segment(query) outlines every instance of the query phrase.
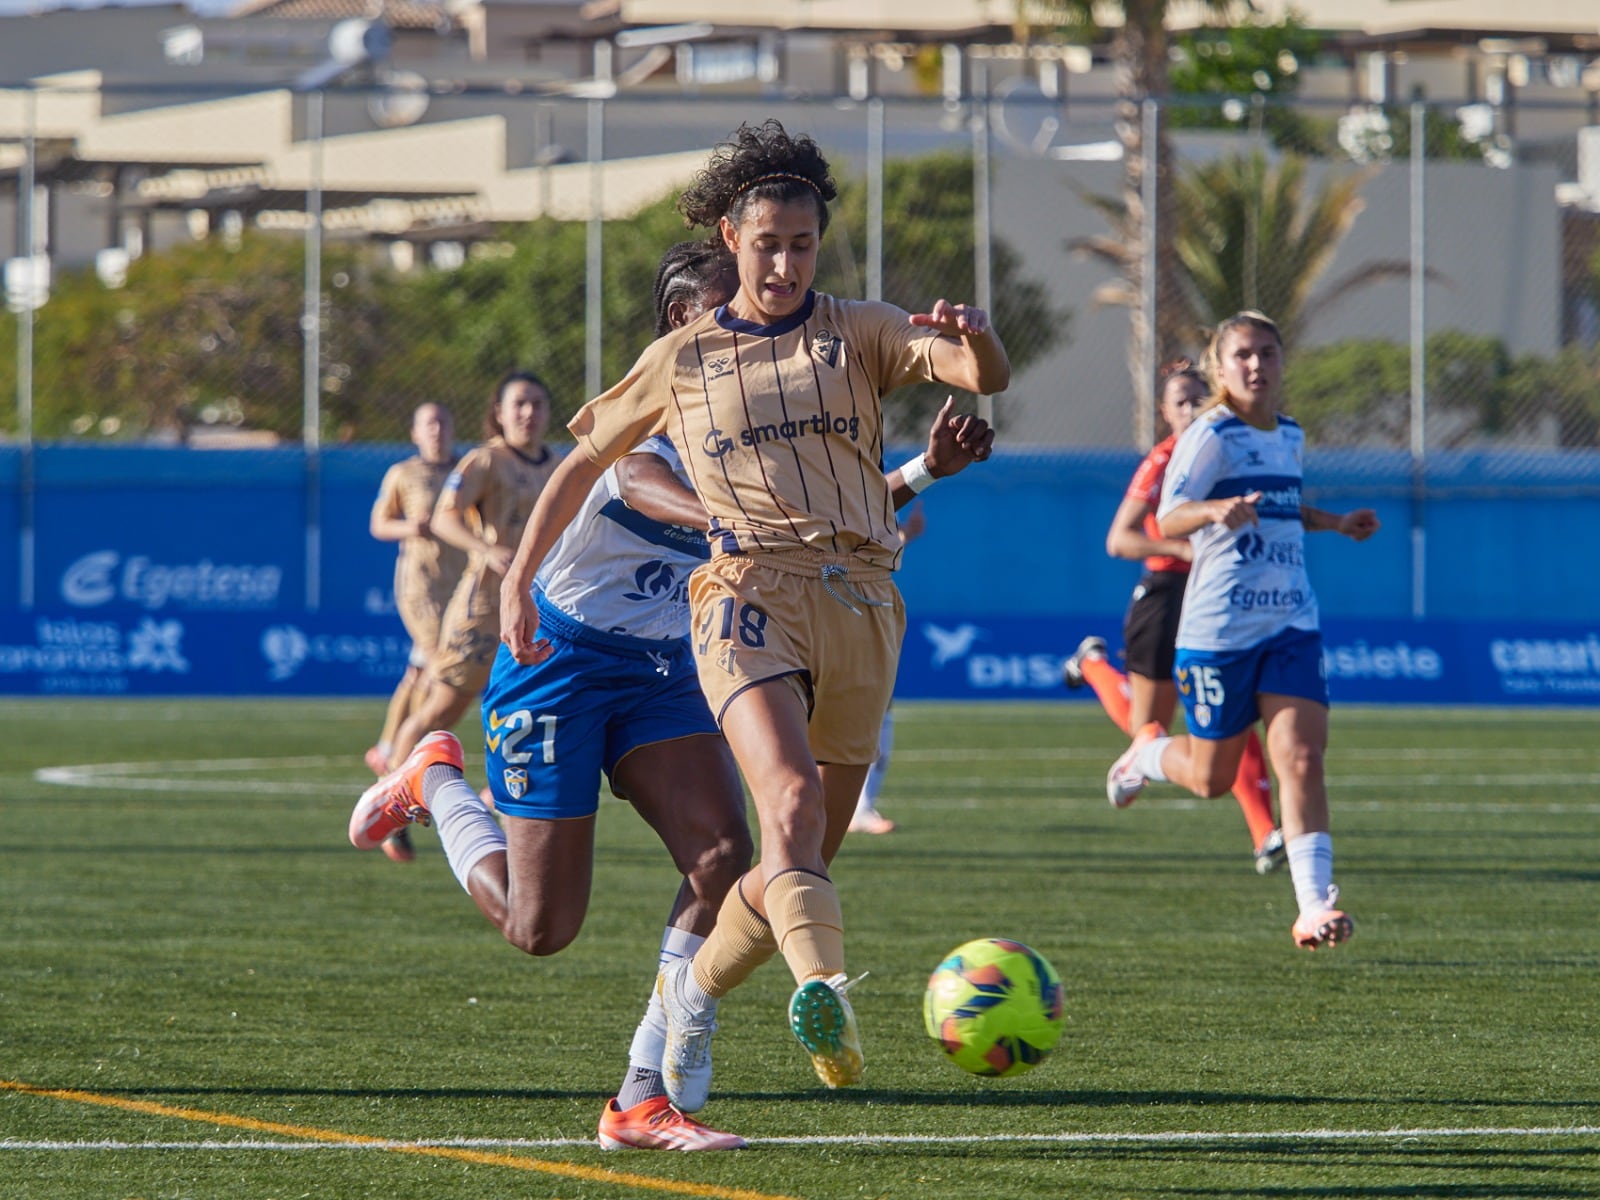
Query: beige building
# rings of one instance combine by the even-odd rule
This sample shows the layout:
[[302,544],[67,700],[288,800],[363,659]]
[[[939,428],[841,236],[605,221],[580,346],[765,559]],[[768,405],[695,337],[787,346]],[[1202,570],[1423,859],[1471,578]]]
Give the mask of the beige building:
[[[714,140],[757,113],[800,122],[858,171],[872,151],[870,97],[884,100],[883,148],[890,157],[973,147],[964,101],[976,89],[990,96],[994,229],[1073,315],[1070,339],[1011,389],[1008,427],[1029,441],[1127,444],[1126,312],[1090,303],[1107,269],[1066,252],[1067,242],[1105,230],[1083,194],[1115,194],[1121,169],[1111,158],[1114,81],[1105,45],[1014,39],[1012,0],[762,0],[597,0],[535,3],[487,0],[252,0],[233,17],[202,19],[179,6],[70,10],[0,20],[0,108],[0,254],[115,269],[146,249],[244,228],[306,229],[308,191],[319,184],[327,236],[369,238],[398,266],[451,265],[478,251],[493,253],[494,225],[542,216],[623,218],[683,183]],[[1449,112],[1479,105],[1497,134],[1516,138],[1516,168],[1497,172],[1469,162],[1440,168],[1430,194],[1430,246],[1450,283],[1428,289],[1432,326],[1493,334],[1518,353],[1549,353],[1563,340],[1564,211],[1600,210],[1600,144],[1578,129],[1600,124],[1600,9],[1590,0],[1528,0],[1514,8],[1487,0],[1322,0],[1295,8],[1325,34],[1325,53],[1301,69],[1300,95],[1334,113],[1423,94]],[[1404,260],[1411,226],[1405,164],[1379,170],[1334,275],[1368,262]],[[1319,338],[1404,337],[1408,299],[1404,282],[1384,284],[1319,321]],[[1235,135],[1182,136],[1178,153],[1199,159],[1239,144]],[[34,179],[31,245],[19,217],[22,182]],[[1173,26],[1193,27],[1203,10],[1177,7]],[[306,89],[319,81],[335,85],[321,103]]]

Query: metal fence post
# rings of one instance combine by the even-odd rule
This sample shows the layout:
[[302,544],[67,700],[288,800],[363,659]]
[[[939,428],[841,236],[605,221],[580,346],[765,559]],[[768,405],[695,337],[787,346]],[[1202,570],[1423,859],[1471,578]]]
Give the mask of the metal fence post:
[[592,99],[587,102],[587,150],[590,166],[590,209],[586,230],[586,253],[585,400],[598,396],[605,386],[602,376],[603,281],[603,233],[605,100]]
[[883,270],[884,166],[884,105],[881,98],[875,97],[867,102],[867,209],[865,283],[865,300],[876,301],[882,300]]
[[1426,210],[1425,206],[1426,108],[1421,101],[1411,104],[1410,205],[1410,439],[1412,510],[1412,616],[1418,620],[1426,615],[1426,451],[1427,386],[1426,365]]
[[311,144],[311,170],[306,201],[307,211],[302,325],[304,350],[303,371],[303,450],[306,473],[306,607],[313,612],[320,608],[321,572],[320,420],[322,297],[321,265],[322,247],[324,93],[319,90],[307,94],[307,131]]
[[[975,304],[993,315],[992,281],[992,251],[991,168],[989,135],[991,115],[990,85],[985,60],[976,57],[973,62],[975,104],[972,125],[973,147]],[[978,416],[992,425],[994,421],[993,397],[981,394],[977,400]]]
[[[33,413],[33,382],[34,314],[33,295],[25,297],[18,316],[17,405],[21,456],[19,480],[19,603],[23,609],[31,609],[35,604],[36,582],[35,506],[36,500]],[[31,84],[24,92],[25,120],[24,160],[18,182],[18,210],[19,256],[28,259],[31,271],[37,262],[35,207],[37,136],[37,93]],[[30,291],[38,282],[29,278]]]
[[1155,99],[1147,98],[1141,102],[1140,156],[1142,160],[1140,187],[1143,218],[1141,231],[1140,303],[1143,319],[1139,351],[1138,377],[1134,381],[1135,405],[1134,428],[1137,447],[1143,453],[1155,445],[1155,398],[1153,390],[1157,367],[1158,273],[1156,225],[1158,218],[1158,168],[1159,107]]

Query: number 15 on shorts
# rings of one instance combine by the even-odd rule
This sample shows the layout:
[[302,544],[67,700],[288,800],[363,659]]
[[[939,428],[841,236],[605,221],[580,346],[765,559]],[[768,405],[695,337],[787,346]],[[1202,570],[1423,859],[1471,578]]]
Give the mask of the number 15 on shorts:
[[1187,680],[1182,678],[1184,671],[1180,671],[1179,687],[1186,696],[1192,698],[1193,703],[1217,708],[1222,706],[1225,700],[1225,690],[1220,669],[1214,666],[1196,665],[1186,669]]

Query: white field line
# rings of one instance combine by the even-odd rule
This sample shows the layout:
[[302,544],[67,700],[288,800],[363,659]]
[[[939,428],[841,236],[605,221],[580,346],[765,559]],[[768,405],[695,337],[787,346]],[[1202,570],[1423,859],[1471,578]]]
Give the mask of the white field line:
[[[1497,749],[1488,747],[1410,748],[1360,748],[1362,760],[1454,763],[1474,760],[1501,763],[1524,761],[1542,763],[1554,760],[1574,760],[1590,764],[1600,758],[1600,753],[1593,747],[1528,748]],[[1107,751],[1091,747],[1070,746],[1046,747],[992,747],[896,749],[893,755],[894,762],[924,762],[1097,761],[1107,760]],[[1336,757],[1340,753],[1336,747],[1331,753]]]
[[[76,788],[138,791],[280,795],[341,795],[360,785],[360,777],[345,781],[325,780],[239,779],[237,775],[261,772],[319,770],[348,763],[344,756],[261,757],[71,764],[37,769],[32,777],[39,783]],[[1600,772],[1532,772],[1514,769],[1502,772],[1465,771],[1405,775],[1407,785],[1444,789],[1585,788],[1600,786]],[[907,750],[894,755],[901,765],[944,762],[1105,760],[1104,752],[1066,747],[1037,749]],[[1530,804],[1449,802],[1405,802],[1409,812],[1505,812],[1592,813],[1600,811],[1600,802]],[[1083,781],[1046,774],[1007,781],[1006,788],[1020,792],[1057,792],[1070,801]],[[943,775],[917,783],[919,788],[941,793],[986,791],[994,782],[988,777]],[[1542,762],[1554,757],[1593,761],[1596,752],[1583,747],[1495,754],[1494,760],[1511,767],[1519,756]],[[1382,757],[1413,762],[1452,762],[1475,757],[1474,747],[1455,750],[1386,752]],[[1395,777],[1386,773],[1334,774],[1327,779],[1331,789],[1391,787]],[[1204,803],[1190,798],[1151,796],[1145,805],[1185,809]],[[1381,812],[1386,806],[1383,802],[1343,800],[1340,808]],[[199,778],[212,774],[236,776],[231,779]]]
[[[1444,1139],[1523,1139],[1600,1136],[1600,1126],[1479,1127],[1217,1131],[1007,1133],[962,1135],[879,1134],[788,1136],[749,1139],[750,1146],[892,1145],[964,1145],[1010,1143],[1059,1144],[1065,1145],[1235,1143],[1260,1141],[1319,1142]],[[563,1149],[596,1146],[593,1138],[506,1139],[461,1138],[378,1141],[276,1141],[259,1139],[167,1141],[0,1139],[0,1151],[70,1152],[75,1151],[235,1151],[388,1150],[418,1148],[483,1149]]]
[[303,757],[213,759],[77,764],[36,769],[34,781],[60,786],[86,788],[114,787],[122,791],[205,792],[223,791],[258,794],[341,794],[353,785],[333,781],[309,781],[254,779],[217,780],[180,777],[206,774],[251,773],[263,771],[321,769],[333,765],[347,765],[349,760],[342,756],[307,756]]

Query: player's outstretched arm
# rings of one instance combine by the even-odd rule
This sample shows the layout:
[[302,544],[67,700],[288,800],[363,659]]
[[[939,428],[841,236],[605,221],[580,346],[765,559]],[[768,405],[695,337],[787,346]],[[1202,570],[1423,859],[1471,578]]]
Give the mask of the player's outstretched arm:
[[569,452],[550,477],[538,499],[502,581],[500,638],[520,664],[533,665],[542,661],[552,652],[548,642],[538,638],[539,623],[530,588],[537,570],[576,515],[590,489],[603,473],[605,468],[592,462],[580,448]]
[[991,394],[1005,390],[1010,380],[1010,366],[1007,354],[985,310],[961,304],[953,305],[941,298],[925,313],[909,314],[911,324],[936,330],[941,336],[931,349],[930,359],[935,378],[941,382],[979,394]]

